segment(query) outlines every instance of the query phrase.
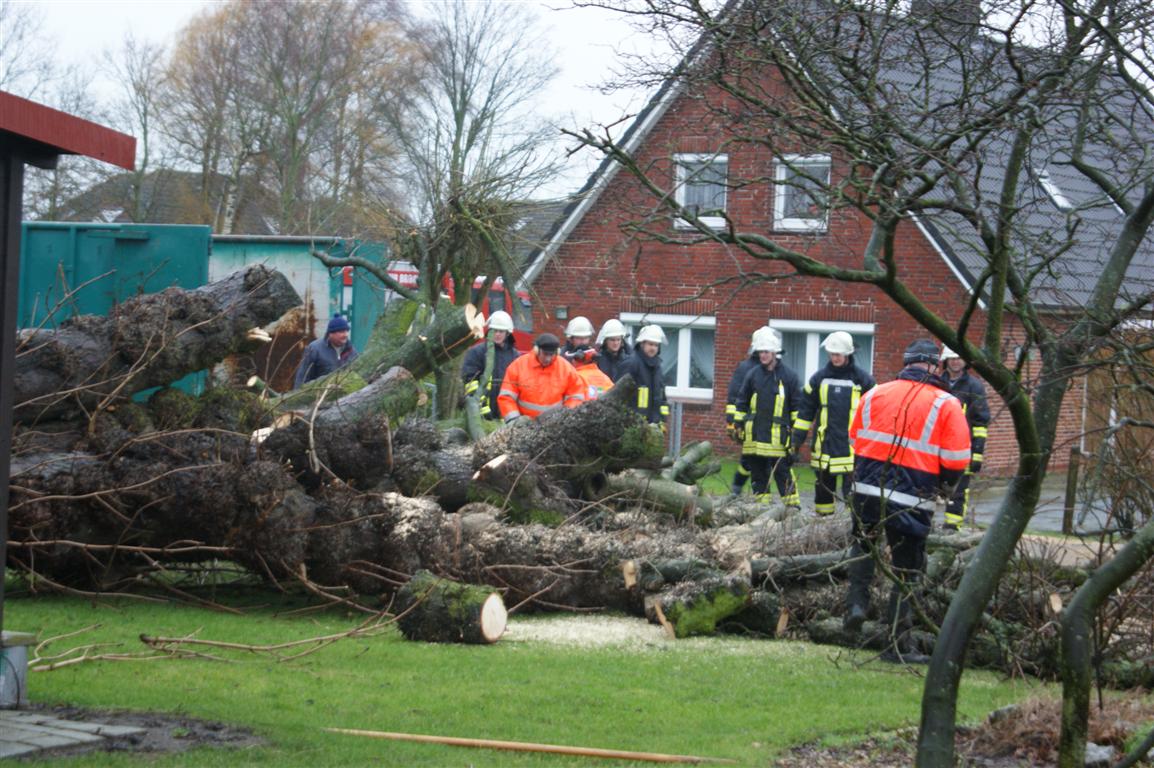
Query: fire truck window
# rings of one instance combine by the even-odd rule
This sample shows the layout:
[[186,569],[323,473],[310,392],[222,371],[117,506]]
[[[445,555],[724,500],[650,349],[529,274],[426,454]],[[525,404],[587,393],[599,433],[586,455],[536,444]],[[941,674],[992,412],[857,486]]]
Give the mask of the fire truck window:
[[490,291],[489,296],[489,314],[506,309],[505,304],[505,295],[503,291]]

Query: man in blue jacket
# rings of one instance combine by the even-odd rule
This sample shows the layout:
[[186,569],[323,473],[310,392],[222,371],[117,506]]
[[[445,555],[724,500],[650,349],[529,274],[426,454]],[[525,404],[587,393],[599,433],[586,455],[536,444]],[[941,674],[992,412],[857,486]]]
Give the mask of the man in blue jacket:
[[349,340],[350,324],[341,314],[335,314],[328,324],[325,336],[312,342],[307,346],[294,378],[294,388],[298,388],[309,381],[322,377],[352,362],[359,355]]

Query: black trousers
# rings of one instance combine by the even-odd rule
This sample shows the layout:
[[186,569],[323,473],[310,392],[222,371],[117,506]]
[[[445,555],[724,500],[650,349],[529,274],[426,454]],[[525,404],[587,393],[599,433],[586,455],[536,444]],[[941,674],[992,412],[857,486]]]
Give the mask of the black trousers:
[[815,510],[816,514],[832,514],[835,510],[835,503],[838,480],[841,477],[842,497],[848,502],[852,499],[853,472],[839,473],[834,473],[827,470],[816,470],[815,495],[814,496]]
[[796,486],[792,471],[792,463],[789,457],[770,457],[747,454],[743,457],[747,462],[751,472],[751,484],[752,490],[755,495],[767,493],[769,479],[772,475],[782,500],[787,504],[798,504]]

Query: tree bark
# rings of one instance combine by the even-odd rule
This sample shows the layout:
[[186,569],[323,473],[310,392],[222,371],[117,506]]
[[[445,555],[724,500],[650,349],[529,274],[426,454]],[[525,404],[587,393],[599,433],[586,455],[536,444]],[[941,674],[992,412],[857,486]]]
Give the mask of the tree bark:
[[78,316],[65,321],[59,328],[22,331],[13,374],[15,418],[26,424],[97,411],[144,389],[168,384],[190,373],[203,370],[245,347],[247,332],[273,321],[302,301],[283,274],[255,264],[214,283],[189,291],[176,288],[132,298],[114,308],[107,316]]
[[1154,520],[1144,525],[1116,556],[1104,564],[1087,579],[1063,612],[1061,622],[1061,643],[1063,695],[1062,720],[1059,747],[1059,768],[1080,768],[1084,765],[1089,716],[1092,664],[1095,653],[1093,633],[1094,619],[1103,603],[1126,581],[1146,565],[1154,554]]

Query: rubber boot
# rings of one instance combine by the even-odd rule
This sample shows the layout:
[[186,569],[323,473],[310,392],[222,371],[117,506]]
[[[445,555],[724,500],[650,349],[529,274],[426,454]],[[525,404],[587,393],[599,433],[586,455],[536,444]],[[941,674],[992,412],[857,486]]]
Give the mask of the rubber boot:
[[842,628],[847,632],[857,634],[861,629],[867,617],[870,600],[870,588],[873,580],[875,564],[872,556],[859,543],[855,543],[851,551],[851,561],[848,568],[849,586],[847,597],[847,609]]
[[890,594],[886,617],[890,635],[886,650],[880,655],[880,659],[885,662],[912,665],[923,665],[929,663],[930,657],[920,652],[913,643],[911,632],[912,626],[912,606],[905,594],[906,585],[894,583]]

